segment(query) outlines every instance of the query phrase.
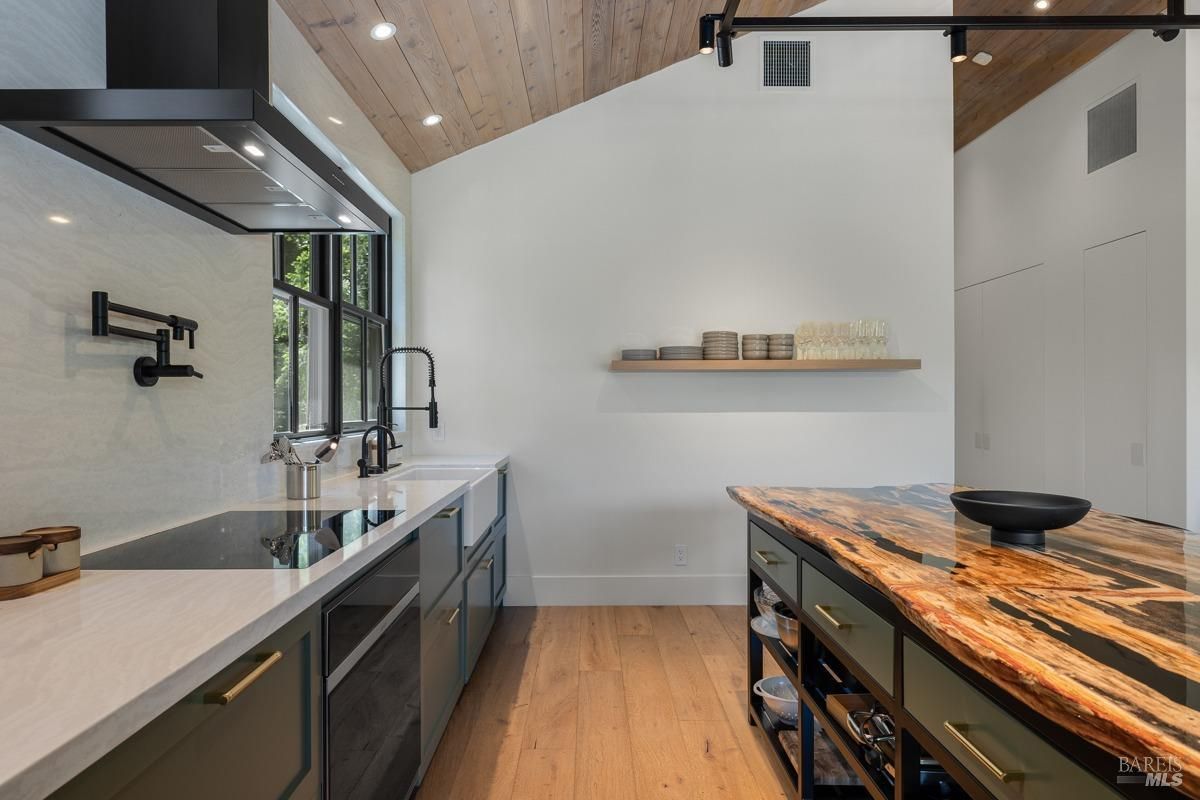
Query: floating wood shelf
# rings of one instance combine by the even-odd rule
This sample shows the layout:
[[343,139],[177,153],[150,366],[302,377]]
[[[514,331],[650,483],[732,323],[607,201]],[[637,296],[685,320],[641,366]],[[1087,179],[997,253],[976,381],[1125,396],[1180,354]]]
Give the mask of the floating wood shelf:
[[653,360],[635,361],[613,360],[609,371],[618,372],[831,372],[916,370],[921,368],[921,359],[874,359],[870,360]]

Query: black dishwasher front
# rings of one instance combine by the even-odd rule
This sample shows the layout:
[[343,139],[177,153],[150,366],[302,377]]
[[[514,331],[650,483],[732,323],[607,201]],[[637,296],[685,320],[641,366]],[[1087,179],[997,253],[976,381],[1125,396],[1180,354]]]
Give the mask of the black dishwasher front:
[[324,606],[325,744],[324,796],[329,800],[402,800],[411,794],[420,765],[420,652],[419,539],[402,545],[379,565]]

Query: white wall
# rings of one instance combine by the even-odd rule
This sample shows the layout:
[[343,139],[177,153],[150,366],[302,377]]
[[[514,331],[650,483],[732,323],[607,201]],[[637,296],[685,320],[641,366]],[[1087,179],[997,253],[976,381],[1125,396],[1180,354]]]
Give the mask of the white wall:
[[[812,35],[816,88],[799,93],[757,90],[757,37],[738,39],[733,69],[718,70],[712,58],[693,58],[414,175],[413,340],[438,354],[439,394],[446,440],[413,430],[421,453],[511,452],[510,601],[517,603],[744,602],[745,516],[724,494],[730,484],[863,485],[951,479],[953,454],[952,138],[950,65],[941,33],[849,34]],[[606,371],[619,348],[698,341],[701,330],[789,331],[804,319],[849,319],[877,315],[892,321],[898,352],[925,359],[922,371],[896,374],[624,375]],[[895,3],[822,3],[822,13],[895,9]],[[674,544],[689,545],[690,567],[672,567]],[[948,14],[949,2],[917,2],[914,8]]]
[[[1104,508],[1105,496],[1091,496],[1085,477],[1084,365],[1087,341],[1084,320],[1085,250],[1145,231],[1149,245],[1148,306],[1129,310],[1149,317],[1148,375],[1149,421],[1145,475],[1148,490],[1147,517],[1183,525],[1186,515],[1185,381],[1184,178],[1184,40],[1167,45],[1142,31],[1127,37],[958,152],[955,161],[955,284],[961,293],[1010,291],[1002,286],[1031,277],[1020,271],[1035,267],[1042,294],[1038,301],[1015,305],[991,326],[1002,336],[1006,328],[1020,335],[1003,347],[1031,346],[1030,329],[1037,329],[1042,349],[1042,390],[1024,383],[1023,401],[1040,390],[1041,409],[1027,403],[1023,411],[1029,429],[1042,429],[1045,435],[1020,442],[1025,461],[1000,463],[1001,438],[1021,435],[1017,425],[996,421],[996,415],[1014,409],[988,390],[978,403],[968,401],[976,392],[964,386],[973,373],[960,370],[958,477],[964,483],[1016,485],[1085,496]],[[1137,154],[1089,175],[1086,166],[1086,110],[1134,81],[1138,84],[1139,138]],[[994,376],[994,384],[1016,382],[1021,364],[1036,369],[1032,357],[996,370],[990,360],[979,369]],[[960,347],[980,322],[959,317]],[[991,437],[991,452],[978,450],[972,438],[977,431]],[[959,309],[976,307],[960,298]]]
[[[0,129],[0,386],[0,417],[8,456],[0,464],[0,501],[9,533],[55,523],[81,524],[87,550],[215,512],[229,502],[283,490],[279,466],[257,464],[271,436],[271,244],[268,236],[231,236],[70,160],[7,129]],[[23,0],[0,7],[0,83],[6,88],[72,88],[104,86],[104,0]],[[147,351],[136,342],[90,337],[90,291],[107,290],[116,301],[198,319],[197,350],[177,354],[178,363],[193,362],[205,375],[204,381],[164,380],[152,389],[138,388],[132,381],[132,360]],[[409,209],[407,173],[370,127],[297,32],[291,33],[293,71],[278,78],[313,120],[333,113],[347,120],[346,131],[328,131],[400,210]],[[71,217],[71,225],[56,226],[46,220],[54,212]]]

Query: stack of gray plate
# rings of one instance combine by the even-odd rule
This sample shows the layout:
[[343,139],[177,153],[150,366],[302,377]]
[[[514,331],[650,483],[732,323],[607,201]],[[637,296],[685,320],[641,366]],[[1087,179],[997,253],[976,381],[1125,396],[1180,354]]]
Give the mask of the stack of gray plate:
[[657,360],[657,351],[654,349],[627,349],[622,351],[621,356],[622,360],[630,361],[649,360]]
[[702,342],[703,358],[707,360],[738,360],[738,333],[730,331],[708,331],[703,333]]
[[701,360],[703,356],[702,348],[698,346],[689,345],[687,346],[668,346],[660,348],[659,353],[659,358],[663,360]]
[[794,334],[790,333],[784,334],[771,334],[768,338],[768,358],[774,360],[789,360],[794,358],[795,338]]
[[749,360],[763,360],[768,358],[768,334],[747,334],[742,336],[741,345],[741,351],[742,359]]

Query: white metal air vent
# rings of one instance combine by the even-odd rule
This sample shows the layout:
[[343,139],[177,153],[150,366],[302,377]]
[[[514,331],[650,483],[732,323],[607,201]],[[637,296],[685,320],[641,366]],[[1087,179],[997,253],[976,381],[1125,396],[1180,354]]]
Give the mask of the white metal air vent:
[[1088,170],[1089,174],[1137,152],[1137,85],[1133,84],[1088,110],[1087,115],[1088,145]]
[[793,88],[808,88],[812,86],[811,57],[811,42],[802,40],[775,40],[763,39],[762,44],[762,88],[772,89]]

